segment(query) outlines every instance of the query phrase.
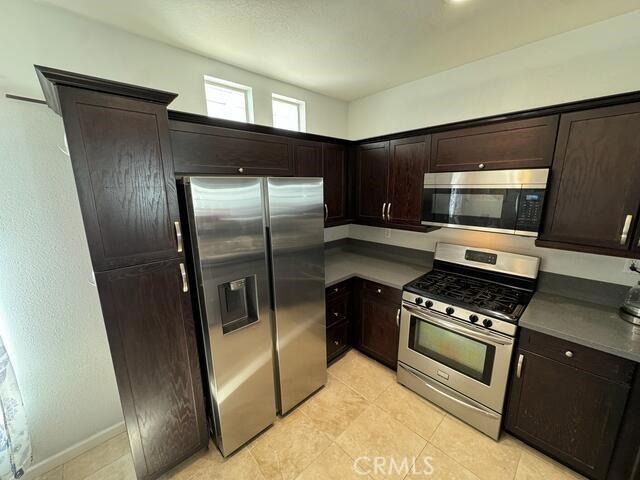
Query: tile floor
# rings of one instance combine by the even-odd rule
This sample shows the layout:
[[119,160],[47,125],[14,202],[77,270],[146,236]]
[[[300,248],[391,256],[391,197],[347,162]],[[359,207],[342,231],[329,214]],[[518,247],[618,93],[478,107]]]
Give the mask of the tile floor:
[[[330,367],[327,386],[232,457],[224,460],[215,447],[189,460],[163,478],[176,480],[243,479],[280,480],[339,480],[374,479],[491,480],[569,480],[583,478],[505,433],[497,443],[395,382],[394,372],[355,351],[351,351]],[[126,434],[122,434],[41,477],[37,480],[117,479],[122,480],[136,479],[128,449]]]

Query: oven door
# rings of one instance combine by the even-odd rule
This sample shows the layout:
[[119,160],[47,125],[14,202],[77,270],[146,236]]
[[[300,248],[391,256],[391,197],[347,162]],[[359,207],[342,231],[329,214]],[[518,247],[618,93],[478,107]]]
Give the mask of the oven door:
[[403,302],[400,330],[399,349],[399,361],[435,380],[499,413],[502,412],[514,342],[513,338],[412,305]]
[[423,191],[422,224],[458,228],[462,228],[512,234],[516,233],[518,207],[521,191],[520,186],[485,185],[481,186],[449,185],[425,185]]

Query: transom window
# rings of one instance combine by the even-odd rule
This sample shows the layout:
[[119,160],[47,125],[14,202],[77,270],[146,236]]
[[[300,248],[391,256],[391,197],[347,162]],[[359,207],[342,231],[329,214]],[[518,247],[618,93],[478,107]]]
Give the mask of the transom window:
[[272,98],[273,126],[279,128],[302,132],[306,132],[306,127],[305,102],[300,100],[280,95],[273,93]]
[[253,108],[252,91],[251,87],[205,75],[204,79],[207,110],[209,116],[242,122],[253,123]]

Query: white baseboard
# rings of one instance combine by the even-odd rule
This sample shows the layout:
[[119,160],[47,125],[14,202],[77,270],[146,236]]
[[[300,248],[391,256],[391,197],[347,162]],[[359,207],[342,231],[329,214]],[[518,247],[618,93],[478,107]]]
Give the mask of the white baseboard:
[[120,422],[97,433],[87,438],[50,457],[35,464],[28,468],[21,480],[31,480],[38,476],[43,474],[65,463],[87,451],[103,443],[113,437],[125,431],[125,427],[124,422]]

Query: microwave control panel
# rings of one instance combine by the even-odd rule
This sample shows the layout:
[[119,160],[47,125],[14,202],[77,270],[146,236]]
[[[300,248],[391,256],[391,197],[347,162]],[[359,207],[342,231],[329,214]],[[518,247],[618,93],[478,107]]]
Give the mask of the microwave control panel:
[[522,189],[518,207],[516,223],[516,230],[537,232],[539,228],[545,194],[545,189]]

